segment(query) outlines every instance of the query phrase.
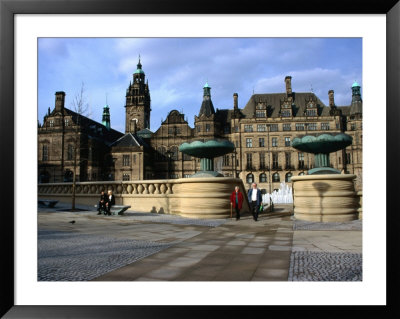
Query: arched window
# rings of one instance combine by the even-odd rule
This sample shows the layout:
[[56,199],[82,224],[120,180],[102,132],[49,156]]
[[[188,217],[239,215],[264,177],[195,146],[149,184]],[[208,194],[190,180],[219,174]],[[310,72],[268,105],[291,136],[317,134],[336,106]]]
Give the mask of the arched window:
[[285,182],[291,182],[292,172],[291,174],[290,172],[286,174],[285,177]]
[[72,182],[73,180],[73,172],[71,170],[67,169],[65,172],[64,177],[64,182]]
[[165,148],[163,147],[158,147],[157,150],[156,155],[156,159],[160,161],[165,161]]
[[273,174],[272,177],[273,182],[280,182],[280,178],[279,173],[278,174],[277,172]]
[[263,174],[260,174],[259,178],[259,182],[262,183],[263,182],[267,182],[267,177],[265,173],[261,173]]
[[254,182],[254,175],[251,173],[249,173],[246,177],[246,182],[250,184]]
[[171,147],[170,151],[172,152],[171,156],[171,160],[177,161],[178,159],[178,148],[176,146],[172,146],[174,147]]
[[300,172],[299,175],[300,176],[302,176],[306,174],[304,172]]

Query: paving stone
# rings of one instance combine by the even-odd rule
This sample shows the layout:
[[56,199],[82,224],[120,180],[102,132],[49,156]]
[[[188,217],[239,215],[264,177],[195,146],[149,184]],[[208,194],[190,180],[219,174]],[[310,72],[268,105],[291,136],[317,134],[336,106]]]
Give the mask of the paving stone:
[[257,248],[251,247],[247,247],[245,248],[240,252],[243,254],[262,254],[264,253],[266,249],[264,248]]

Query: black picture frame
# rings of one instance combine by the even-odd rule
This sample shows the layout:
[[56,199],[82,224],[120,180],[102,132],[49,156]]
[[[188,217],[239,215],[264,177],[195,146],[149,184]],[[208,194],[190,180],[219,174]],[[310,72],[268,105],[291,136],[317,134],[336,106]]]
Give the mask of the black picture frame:
[[[228,317],[232,314],[236,316],[248,316],[259,310],[266,315],[278,315],[282,317],[291,314],[301,317],[319,312],[329,316],[353,317],[367,314],[375,317],[386,318],[399,317],[398,303],[396,291],[399,283],[399,271],[395,264],[396,244],[399,240],[395,227],[399,225],[395,191],[398,174],[395,165],[400,162],[398,147],[400,96],[399,66],[400,46],[400,3],[396,0],[387,1],[359,0],[346,1],[338,0],[316,1],[271,1],[257,2],[252,0],[237,4],[229,2],[203,0],[194,2],[178,0],[167,1],[159,0],[49,0],[0,0],[0,136],[1,155],[0,160],[0,180],[2,185],[1,234],[1,251],[0,276],[1,302],[0,314],[6,318],[121,318],[208,317]],[[15,305],[14,270],[14,179],[15,170],[14,161],[14,69],[14,19],[16,14],[58,14],[70,14],[247,14],[385,14],[387,21],[387,73],[386,162],[387,190],[386,205],[387,233],[387,305],[374,307],[320,306],[312,308],[296,306],[282,307],[249,306],[235,307],[213,306],[44,306]]]

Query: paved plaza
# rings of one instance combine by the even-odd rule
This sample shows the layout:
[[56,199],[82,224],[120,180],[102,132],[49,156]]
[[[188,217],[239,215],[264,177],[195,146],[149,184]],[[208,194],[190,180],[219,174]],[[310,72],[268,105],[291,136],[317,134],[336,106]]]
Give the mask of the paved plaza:
[[76,212],[68,212],[69,204],[59,202],[54,208],[38,207],[38,281],[230,281],[362,281],[362,221],[355,221],[343,223],[314,223],[295,220],[292,213],[292,207],[288,205],[276,205],[274,212],[264,212],[260,216],[256,223],[250,215],[244,215],[238,222],[234,219],[202,220],[185,218],[172,215],[128,211],[122,216],[99,216],[93,207],[78,206],[87,210]]

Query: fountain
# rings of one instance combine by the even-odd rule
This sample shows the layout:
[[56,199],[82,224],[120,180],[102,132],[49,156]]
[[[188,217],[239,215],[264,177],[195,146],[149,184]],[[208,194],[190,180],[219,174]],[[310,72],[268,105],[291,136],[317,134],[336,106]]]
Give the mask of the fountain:
[[[230,153],[234,150],[234,144],[227,140],[217,139],[211,139],[206,141],[194,141],[190,143],[184,143],[180,145],[179,150],[183,153],[195,157],[200,158],[200,170],[189,178],[180,179],[183,182],[174,186],[174,192],[181,194],[179,202],[173,201],[172,213],[175,213],[185,217],[194,218],[226,218],[230,216],[230,195],[235,186],[239,186],[244,195],[246,192],[242,180],[239,178],[225,177],[214,170],[214,158]],[[244,213],[250,210],[246,199],[243,204],[242,212]]]
[[309,221],[328,222],[341,222],[354,220],[358,218],[358,202],[354,186],[354,180],[357,175],[349,174],[342,174],[337,170],[330,167],[329,158],[329,153],[343,149],[352,144],[352,138],[346,134],[340,133],[335,135],[331,134],[324,134],[317,136],[306,136],[299,138],[295,138],[292,143],[293,147],[301,151],[315,154],[315,168],[308,171],[308,175],[300,176],[295,176],[291,178],[294,196],[294,215],[296,219]]
[[204,142],[202,141],[194,141],[190,143],[184,143],[180,145],[179,150],[181,152],[194,157],[200,158],[200,171],[190,177],[222,177],[223,175],[215,171],[214,170],[214,158],[221,156],[234,151],[234,144],[227,140],[212,139]]
[[262,196],[263,202],[264,204],[268,204],[272,201],[273,204],[289,204],[293,203],[293,201],[292,188],[284,182],[280,183],[280,188],[276,191],[275,189],[271,194],[267,193],[263,195]]

